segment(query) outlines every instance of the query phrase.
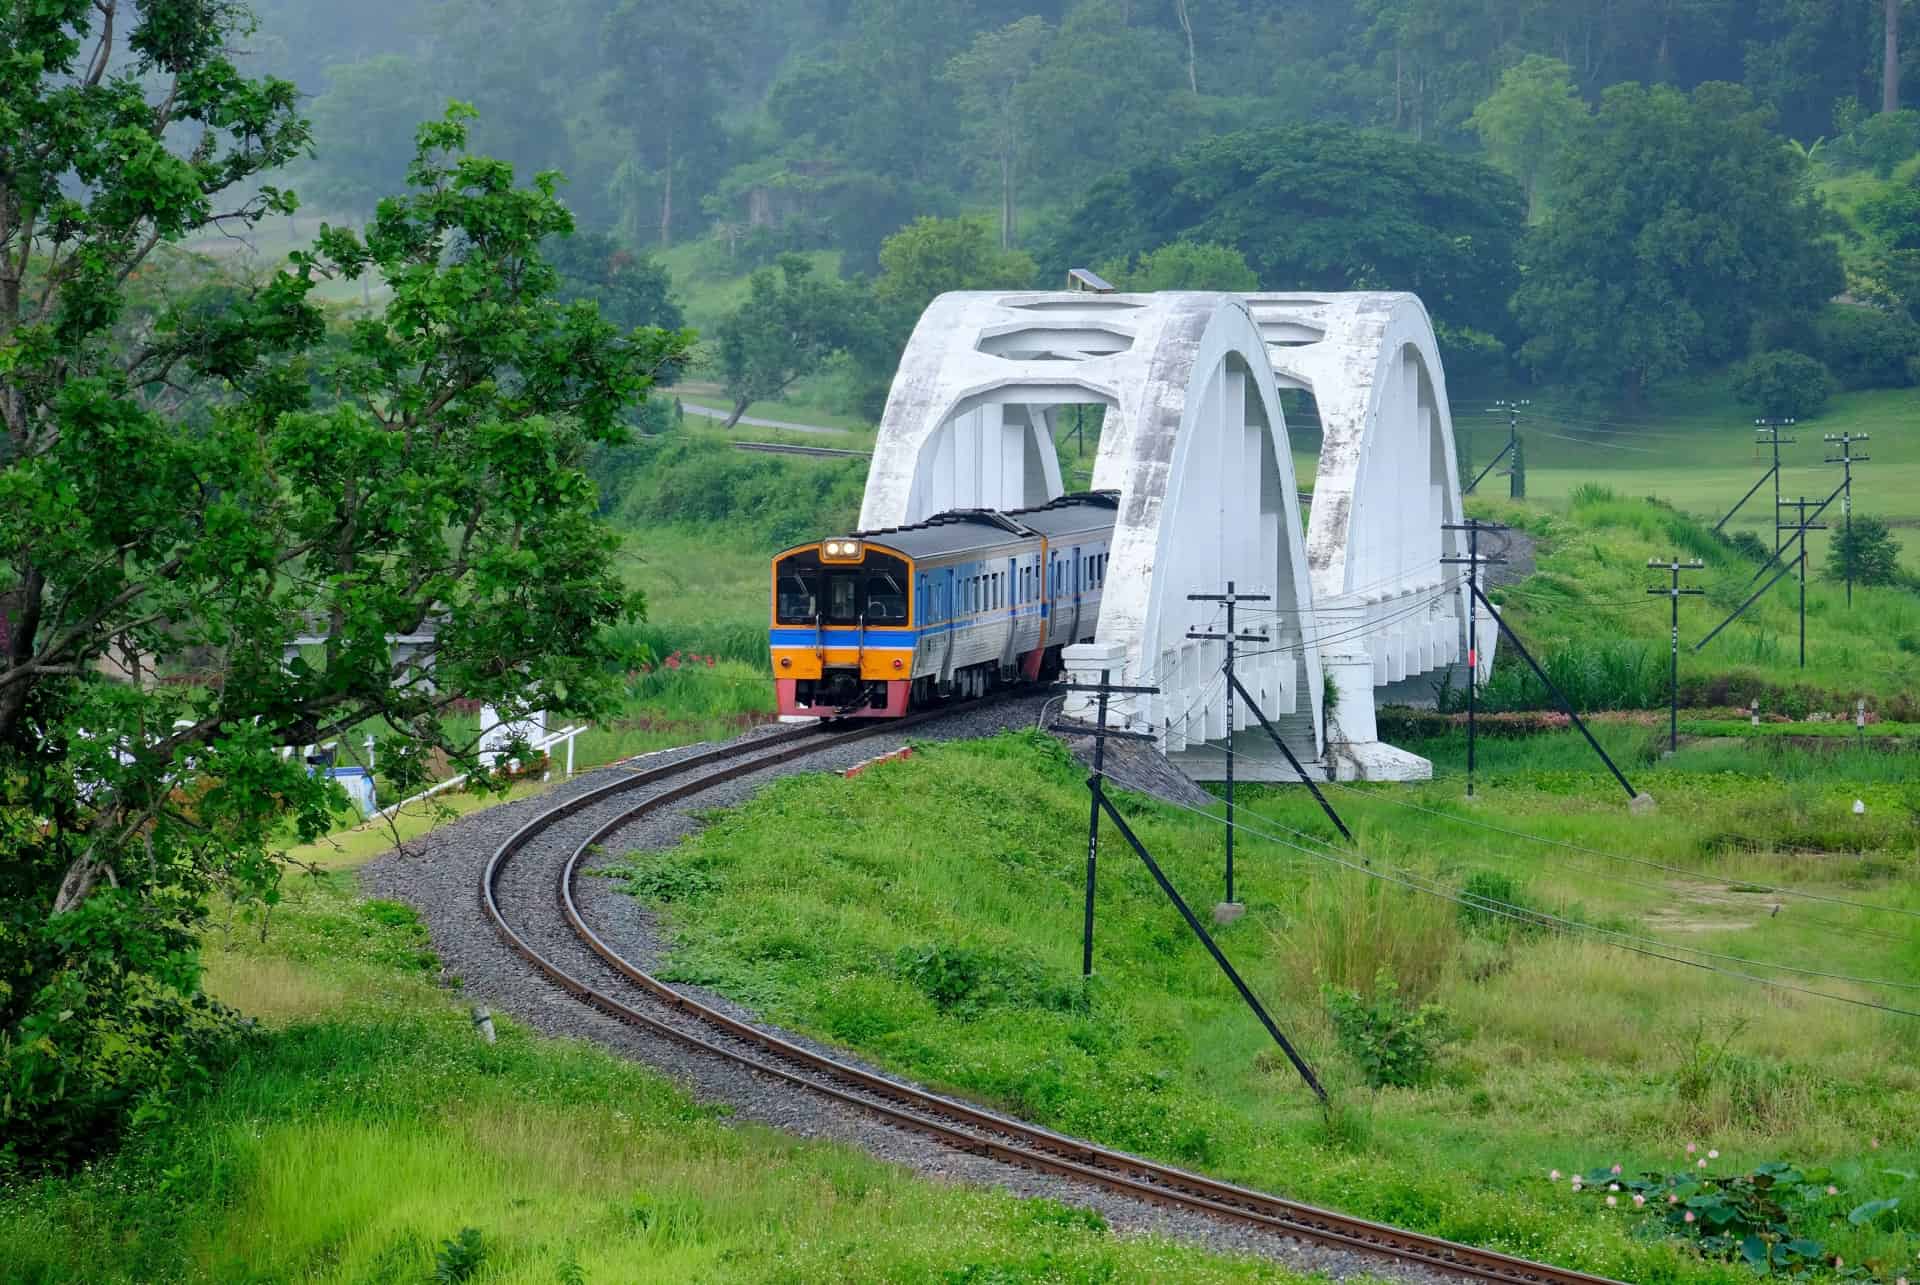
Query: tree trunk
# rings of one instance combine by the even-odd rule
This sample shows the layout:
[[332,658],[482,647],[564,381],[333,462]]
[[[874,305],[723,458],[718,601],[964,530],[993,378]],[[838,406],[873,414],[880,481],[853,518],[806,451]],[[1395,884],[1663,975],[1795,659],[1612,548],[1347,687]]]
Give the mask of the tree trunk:
[[666,248],[671,247],[671,229],[673,205],[673,173],[674,159],[672,143],[670,139],[667,144],[666,161],[664,169],[665,179],[661,209],[659,233],[661,247]]
[[1011,250],[1014,243],[1015,231],[1015,219],[1013,185],[1013,168],[1011,155],[1003,153],[1001,158],[1002,180],[1002,204],[1001,249]]
[[1186,0],[1175,0],[1176,15],[1185,35],[1187,50],[1187,65],[1190,89],[1194,94],[1198,94],[1195,44],[1193,26]]
[[731,430],[736,427],[751,403],[748,399],[736,398],[730,413],[723,425],[723,431]]
[[1900,110],[1900,82],[1901,72],[1899,46],[1900,0],[1884,0],[1883,113],[1892,113]]

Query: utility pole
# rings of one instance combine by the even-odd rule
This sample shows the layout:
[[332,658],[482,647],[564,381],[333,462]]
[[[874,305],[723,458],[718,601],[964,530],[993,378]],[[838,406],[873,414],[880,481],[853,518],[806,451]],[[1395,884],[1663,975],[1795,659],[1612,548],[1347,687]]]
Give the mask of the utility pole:
[[1804,669],[1806,652],[1805,611],[1808,548],[1806,538],[1807,531],[1827,529],[1825,525],[1810,522],[1806,510],[1813,507],[1817,511],[1825,506],[1802,497],[1794,501],[1783,501],[1780,506],[1796,508],[1797,521],[1793,524],[1783,524],[1776,521],[1776,532],[1786,529],[1794,529],[1801,546],[1797,559],[1799,571],[1799,667]]
[[1224,603],[1226,611],[1226,632],[1222,634],[1189,630],[1186,636],[1189,640],[1224,641],[1226,649],[1225,668],[1227,679],[1225,695],[1226,727],[1225,776],[1226,780],[1225,907],[1237,906],[1234,877],[1234,835],[1235,783],[1232,739],[1235,728],[1234,696],[1235,692],[1234,670],[1237,642],[1265,643],[1271,640],[1264,634],[1240,634],[1236,632],[1236,605],[1241,602],[1270,602],[1271,594],[1238,594],[1234,580],[1228,580],[1225,594],[1188,594],[1188,601]]
[[1665,568],[1671,571],[1671,585],[1666,587],[1657,586],[1648,588],[1647,593],[1671,596],[1670,735],[1669,754],[1677,752],[1677,671],[1679,651],[1678,610],[1680,597],[1704,594],[1701,588],[1681,588],[1681,572],[1704,570],[1704,563],[1697,559],[1682,563],[1675,554],[1666,562],[1649,558],[1647,565],[1651,568]]
[[[1522,409],[1531,405],[1530,399],[1501,399],[1494,402],[1490,414],[1506,413],[1509,421],[1509,437],[1507,442],[1463,490],[1463,494],[1472,494],[1479,483],[1503,458],[1514,457],[1514,463],[1518,463],[1519,450],[1518,423]],[[1510,466],[1510,498],[1524,498],[1524,473],[1514,473]]]
[[1823,439],[1828,443],[1840,443],[1841,455],[1837,458],[1829,453],[1824,462],[1842,464],[1845,470],[1842,493],[1846,556],[1843,560],[1845,568],[1847,607],[1851,609],[1853,592],[1853,551],[1850,539],[1851,525],[1851,469],[1854,464],[1868,461],[1872,457],[1851,454],[1852,443],[1869,440],[1871,435],[1843,432],[1839,434],[1826,434]]
[[1491,565],[1504,563],[1506,558],[1495,555],[1482,557],[1478,551],[1478,538],[1481,532],[1502,532],[1506,527],[1469,518],[1465,523],[1442,524],[1443,530],[1468,532],[1468,552],[1466,557],[1444,557],[1440,560],[1443,565],[1468,565],[1469,593],[1468,756],[1466,793],[1469,798],[1473,797],[1476,760],[1477,689],[1478,681],[1477,626],[1479,607],[1478,567],[1483,564]]
[[1083,978],[1091,977],[1094,933],[1094,904],[1100,819],[1104,803],[1104,747],[1108,737],[1135,734],[1110,731],[1107,726],[1109,699],[1115,695],[1155,694],[1158,688],[1134,686],[1129,687],[1115,686],[1110,683],[1110,670],[1102,669],[1099,686],[1070,686],[1068,690],[1097,692],[1098,721],[1095,736],[1093,771],[1087,781],[1092,799],[1086,867],[1083,939]]
[[[1107,736],[1152,739],[1139,733],[1110,731],[1106,724],[1109,697],[1116,695],[1156,694],[1157,687],[1111,685],[1110,670],[1102,669],[1100,684],[1071,683],[1064,690],[1098,694],[1099,723],[1095,732],[1095,772],[1089,780],[1095,822],[1103,811],[1140,859],[1165,896],[1170,901],[1316,1097],[1325,1104],[1328,1095],[1309,1066],[1280,1029],[1165,874],[1159,864],[1104,793],[1101,783],[1102,747]],[[1093,907],[1092,884],[1093,857],[1090,849],[1086,923],[1086,960],[1090,961]]]
[[1782,503],[1780,493],[1780,447],[1784,444],[1796,444],[1797,438],[1780,439],[1780,429],[1794,425],[1796,421],[1792,418],[1779,419],[1763,418],[1755,420],[1757,443],[1771,445],[1772,462],[1770,473],[1773,483],[1776,518],[1775,554],[1781,551],[1780,528],[1777,516]]

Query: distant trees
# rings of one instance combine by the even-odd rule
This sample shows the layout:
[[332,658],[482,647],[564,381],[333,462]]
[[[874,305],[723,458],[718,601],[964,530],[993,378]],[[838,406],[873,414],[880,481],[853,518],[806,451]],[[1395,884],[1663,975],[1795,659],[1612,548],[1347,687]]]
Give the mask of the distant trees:
[[1543,187],[1548,174],[1588,119],[1588,108],[1575,89],[1570,68],[1559,60],[1531,54],[1502,74],[1498,89],[1475,108],[1469,122],[1482,140],[1490,160],[1519,181],[1527,195],[1529,221],[1539,217]]
[[1607,91],[1586,143],[1568,152],[1553,178],[1559,196],[1555,208],[1526,241],[1526,275],[1513,299],[1517,321],[1528,336],[1521,358],[1541,375],[1639,402],[1653,382],[1703,363],[1730,360],[1744,352],[1755,322],[1805,319],[1844,287],[1836,249],[1821,236],[1827,216],[1803,180],[1804,160],[1769,128],[1772,115],[1739,86],[1710,83],[1688,95],[1663,86],[1620,85]]
[[1898,583],[1901,577],[1898,559],[1901,547],[1881,518],[1856,513],[1848,526],[1832,533],[1825,575],[1830,580],[1850,580],[1860,585],[1881,585]]
[[819,369],[831,355],[859,347],[863,327],[871,324],[860,288],[814,276],[810,262],[797,255],[785,255],[775,269],[762,269],[752,275],[749,298],[722,320],[716,330],[719,363],[727,395],[733,404],[725,426],[732,428],[754,402],[779,397],[796,380]]
[[943,79],[956,90],[968,133],[981,158],[997,179],[1000,191],[1000,242],[1003,249],[1013,248],[1017,229],[1016,180],[1032,149],[1033,111],[1026,91],[1054,35],[1043,19],[1029,15],[1001,29],[978,34],[969,48],[949,61]]
[[1760,415],[1779,418],[1810,418],[1820,413],[1834,390],[1834,380],[1824,364],[1814,357],[1785,349],[1758,353],[1734,367],[1730,389],[1736,400]]
[[1512,179],[1484,164],[1401,139],[1328,124],[1247,131],[1206,140],[1165,161],[1151,162],[1095,183],[1070,217],[1051,257],[1054,264],[1097,263],[1186,239],[1236,248],[1267,289],[1401,289],[1419,292],[1438,317],[1491,334],[1509,333],[1507,302],[1517,282],[1515,258],[1523,226],[1522,194]]
[[412,59],[386,53],[361,62],[329,68],[327,90],[313,103],[312,122],[316,150],[328,159],[305,186],[309,197],[323,213],[370,214],[378,197],[401,184],[414,151],[413,129],[445,105],[424,82],[421,68]]
[[1245,292],[1259,290],[1259,279],[1238,250],[1228,246],[1180,241],[1128,260],[1114,260],[1100,266],[1100,275],[1122,290],[1134,292],[1189,290]]

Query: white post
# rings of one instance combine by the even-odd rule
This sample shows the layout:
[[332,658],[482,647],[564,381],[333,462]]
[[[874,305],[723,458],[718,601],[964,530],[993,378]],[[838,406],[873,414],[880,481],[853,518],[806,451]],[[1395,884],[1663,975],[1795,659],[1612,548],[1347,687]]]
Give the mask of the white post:
[[375,737],[369,733],[365,739],[366,761],[367,768],[371,773],[375,768]]
[[568,778],[574,774],[574,747],[577,736],[577,731],[569,734],[567,738],[566,767],[565,771]]

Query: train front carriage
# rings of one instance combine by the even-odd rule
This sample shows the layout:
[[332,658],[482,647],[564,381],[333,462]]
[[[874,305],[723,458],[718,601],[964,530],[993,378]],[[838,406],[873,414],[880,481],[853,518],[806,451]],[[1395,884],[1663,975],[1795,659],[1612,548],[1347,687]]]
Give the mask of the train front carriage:
[[779,713],[820,717],[898,717],[907,711],[916,635],[911,616],[912,561],[899,551],[856,538],[822,540],[782,552],[773,563],[774,618],[770,638]]

